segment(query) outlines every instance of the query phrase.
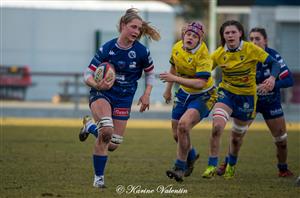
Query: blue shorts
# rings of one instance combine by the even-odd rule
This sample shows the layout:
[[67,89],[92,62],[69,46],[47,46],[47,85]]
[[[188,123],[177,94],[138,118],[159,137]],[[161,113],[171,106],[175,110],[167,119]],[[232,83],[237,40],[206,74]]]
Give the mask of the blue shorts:
[[179,120],[186,111],[187,109],[191,109],[192,108],[197,110],[200,114],[200,118],[201,120],[209,115],[209,114],[211,110],[214,105],[217,98],[217,93],[216,88],[213,88],[203,93],[197,94],[189,94],[184,91],[180,88],[177,92],[175,96],[174,106],[172,112],[172,119],[177,120]]
[[258,100],[257,102],[256,111],[257,113],[261,113],[263,116],[263,117],[265,120],[279,118],[277,117],[281,117],[284,115],[283,110],[281,104],[280,98],[277,100]]
[[240,120],[245,121],[253,120],[255,116],[255,106],[256,96],[252,95],[240,95],[234,94],[224,89],[220,88],[219,87],[218,94],[218,98],[217,102],[223,103],[230,107],[232,111],[231,117],[236,118]]
[[134,94],[120,96],[120,95],[121,94],[110,91],[92,91],[90,92],[89,103],[89,107],[95,101],[101,98],[103,98],[109,102],[111,106],[112,112],[112,117],[113,119],[122,120],[128,120],[130,117],[131,108],[133,100]]

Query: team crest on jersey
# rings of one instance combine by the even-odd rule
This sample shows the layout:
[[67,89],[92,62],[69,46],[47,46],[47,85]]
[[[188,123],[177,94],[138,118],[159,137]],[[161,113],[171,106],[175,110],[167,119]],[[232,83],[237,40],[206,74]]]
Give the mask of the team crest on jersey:
[[132,59],[136,58],[136,52],[131,50],[130,52],[129,50],[128,57]]
[[245,57],[244,55],[241,55],[240,58],[241,61],[243,61]]
[[193,59],[190,57],[188,59],[188,63],[192,62]]
[[243,108],[248,109],[250,107],[249,103],[245,102],[243,105]]
[[226,61],[227,57],[225,56],[223,56],[223,60]]

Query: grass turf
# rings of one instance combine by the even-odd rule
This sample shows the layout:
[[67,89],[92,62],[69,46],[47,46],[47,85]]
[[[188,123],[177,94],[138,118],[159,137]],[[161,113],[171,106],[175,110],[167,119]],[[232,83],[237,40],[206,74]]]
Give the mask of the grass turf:
[[[294,186],[294,182],[300,171],[300,132],[289,131],[289,142],[288,146],[289,152],[288,160],[290,169],[294,172],[295,177],[289,178],[278,178],[276,165],[275,148],[270,133],[266,131],[249,131],[244,141],[240,154],[235,178],[231,180],[225,180],[221,177],[216,177],[210,180],[200,178],[207,164],[208,146],[210,131],[197,129],[192,131],[192,142],[200,154],[200,158],[197,162],[193,174],[182,183],[178,183],[166,177],[165,171],[173,166],[176,155],[176,145],[173,140],[170,129],[127,129],[124,143],[114,152],[110,153],[105,175],[106,184],[108,188],[101,190],[92,187],[93,176],[92,157],[93,144],[95,140],[92,135],[82,144],[78,139],[78,128],[64,127],[1,126],[1,156],[0,160],[1,174],[0,197],[198,197],[294,197],[298,197],[300,193],[300,188]],[[223,158],[228,144],[229,132],[225,131],[222,138],[222,150],[221,158]],[[126,191],[119,195],[116,190],[120,190],[123,186]]]

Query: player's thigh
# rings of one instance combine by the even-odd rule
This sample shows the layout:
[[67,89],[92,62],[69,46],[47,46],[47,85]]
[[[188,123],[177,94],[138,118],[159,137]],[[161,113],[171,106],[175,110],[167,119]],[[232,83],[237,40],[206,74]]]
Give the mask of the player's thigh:
[[114,131],[113,133],[121,136],[125,136],[124,135],[126,128],[127,124],[127,120],[118,120],[114,119],[113,121],[114,127]]
[[200,114],[198,110],[193,108],[190,108],[186,110],[186,111],[181,118],[179,122],[179,124],[182,124],[189,129],[190,129],[196,125],[196,124],[200,122]]
[[99,99],[95,101],[91,104],[91,111],[93,116],[96,121],[98,121],[103,117],[111,117],[111,107],[109,103],[106,99],[102,98]]

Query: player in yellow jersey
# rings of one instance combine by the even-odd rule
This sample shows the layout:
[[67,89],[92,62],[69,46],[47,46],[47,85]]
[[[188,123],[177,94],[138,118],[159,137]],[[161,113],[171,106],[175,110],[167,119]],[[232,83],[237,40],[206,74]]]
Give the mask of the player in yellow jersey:
[[174,83],[180,84],[175,96],[174,106],[172,112],[172,126],[173,136],[178,145],[177,152],[177,157],[174,168],[166,172],[168,177],[177,181],[183,181],[183,176],[189,176],[193,170],[195,161],[200,157],[192,146],[190,138],[190,130],[204,118],[208,116],[217,98],[213,80],[211,75],[212,63],[206,45],[202,40],[204,35],[204,28],[202,24],[198,22],[193,22],[183,28],[183,39],[173,46],[172,53],[170,60],[171,66],[170,71],[160,74],[160,79],[165,82],[167,82],[166,89],[163,95],[167,103],[171,101],[172,95],[171,91]]
[[256,64],[259,62],[272,65],[270,77],[264,80],[258,91],[265,93],[273,89],[275,81],[280,69],[280,64],[262,49],[252,43],[244,41],[244,28],[239,22],[232,20],[225,22],[220,29],[220,34],[222,45],[211,55],[213,62],[213,68],[219,66],[222,71],[222,79],[218,89],[218,99],[213,110],[213,121],[212,132],[210,140],[210,150],[208,162],[208,166],[202,176],[205,178],[210,178],[216,175],[220,143],[220,139],[229,118],[232,117],[233,121],[229,149],[228,164],[225,171],[224,178],[228,179],[233,177],[235,173],[235,169],[238,155],[242,142],[244,136],[248,128],[249,123],[254,119],[257,87],[256,86]]

